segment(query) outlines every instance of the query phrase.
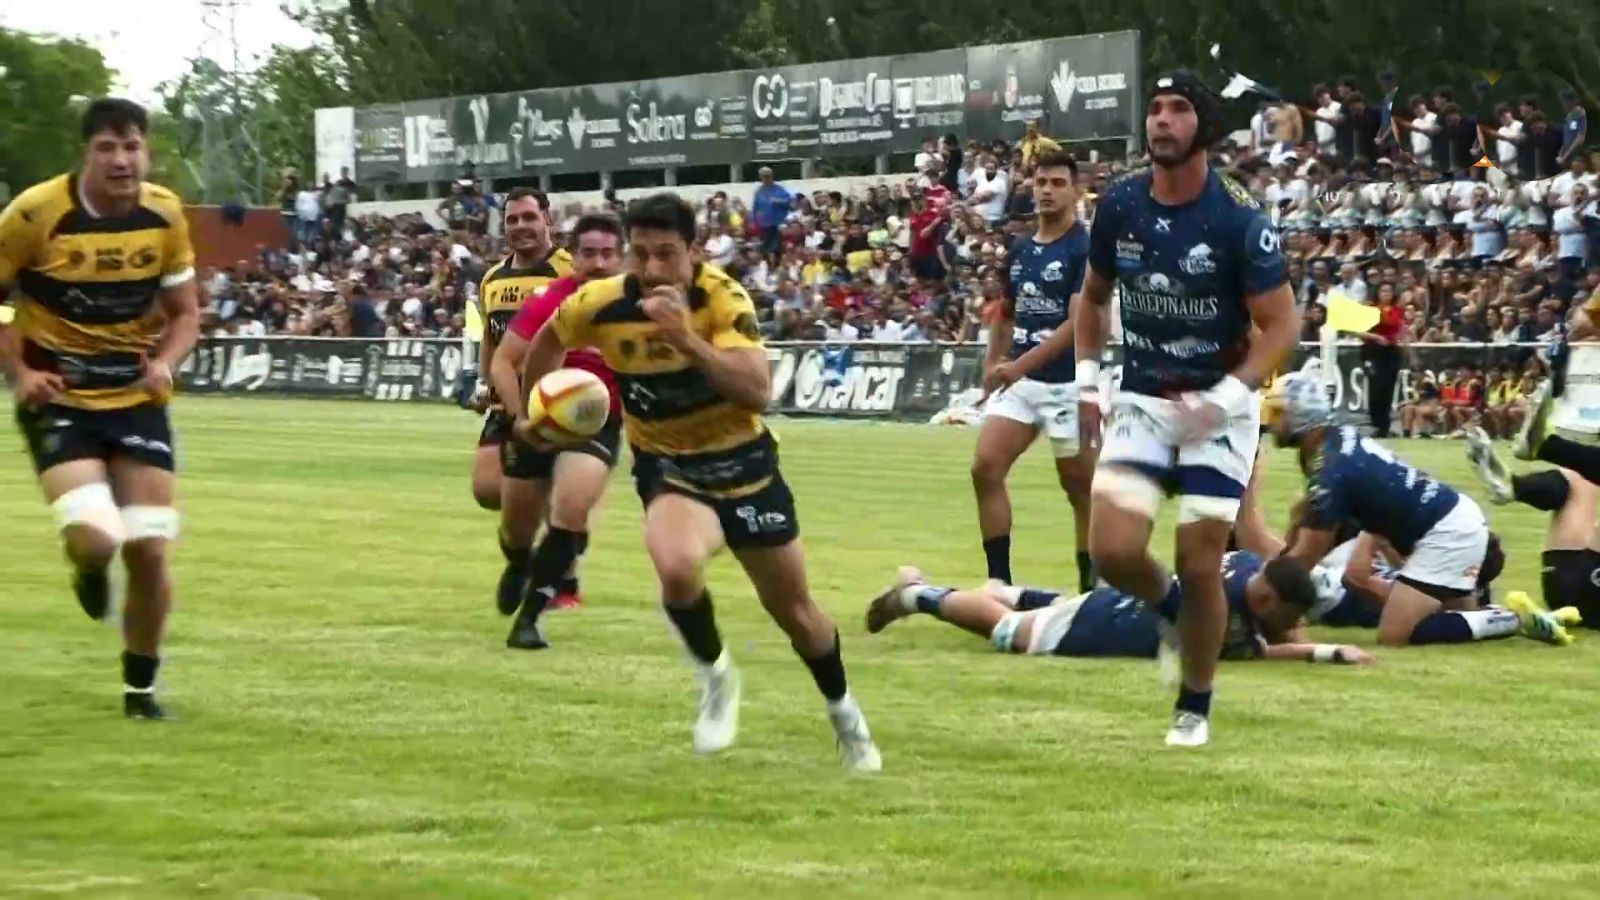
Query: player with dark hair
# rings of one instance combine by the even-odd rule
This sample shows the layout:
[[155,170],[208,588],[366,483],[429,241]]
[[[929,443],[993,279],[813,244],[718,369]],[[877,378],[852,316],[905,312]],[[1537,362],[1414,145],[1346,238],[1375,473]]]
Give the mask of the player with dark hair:
[[[992,583],[966,592],[932,585],[916,568],[902,567],[898,583],[872,601],[866,613],[867,631],[876,634],[900,618],[921,612],[988,639],[998,651],[1054,656],[1155,658],[1160,654],[1162,623],[1175,623],[1182,601],[1181,589],[1170,592],[1157,608],[1112,588],[1101,588],[1069,597],[1055,592]],[[1374,658],[1358,646],[1311,643],[1304,634],[1304,619],[1318,595],[1305,568],[1286,558],[1267,560],[1243,550],[1225,555],[1221,572],[1229,609],[1227,630],[1219,658],[1227,660],[1269,659],[1368,665]]]
[[[520,597],[499,597],[501,614],[514,613],[529,591],[542,592],[541,603],[526,603],[508,638],[508,646],[518,649],[539,649],[545,646],[536,621],[544,607],[567,608],[582,604],[574,566],[588,544],[589,516],[603,494],[611,470],[617,462],[621,432],[620,403],[615,375],[593,349],[569,350],[562,365],[591,371],[605,382],[611,394],[611,418],[595,437],[575,446],[535,448],[512,439],[504,442],[505,477],[529,482],[538,512],[549,511],[544,537],[528,557],[525,570],[515,574],[527,583]],[[508,326],[491,362],[491,380],[511,422],[526,416],[528,387],[520,381],[528,343],[568,297],[589,280],[616,276],[622,266],[623,232],[618,218],[606,213],[589,213],[580,218],[573,229],[574,271],[529,296]]]
[[1569,607],[1575,611],[1563,620],[1564,624],[1586,624],[1591,628],[1600,628],[1600,528],[1595,521],[1600,508],[1600,486],[1571,469],[1549,469],[1515,475],[1494,452],[1491,438],[1481,427],[1468,430],[1467,456],[1496,506],[1517,502],[1552,514],[1543,546],[1541,590],[1543,603],[1560,614]]
[[[559,365],[568,348],[594,346],[618,375],[625,431],[633,452],[635,485],[645,506],[645,544],[659,579],[664,608],[696,664],[704,686],[693,740],[697,752],[712,753],[728,748],[736,737],[741,682],[717,628],[704,570],[709,559],[725,545],[733,551],[769,613],[787,635],[823,695],[845,766],[858,771],[880,770],[882,762],[860,707],[848,689],[837,628],[811,598],[793,498],[780,470],[777,442],[760,417],[769,402],[770,366],[761,344],[754,305],[739,282],[699,260],[694,247],[696,228],[694,209],[673,193],[659,193],[632,202],[625,217],[629,243],[626,275],[590,282],[573,294],[533,339],[524,365],[523,384],[533,384]],[[527,440],[532,427],[526,418],[515,423],[514,434]]]
[[1096,454],[1079,443],[1074,361],[1072,353],[1072,310],[1082,285],[1088,251],[1088,229],[1077,220],[1076,161],[1066,151],[1044,150],[1034,156],[1033,197],[1038,210],[1036,232],[1013,248],[1001,318],[991,328],[985,360],[985,389],[990,394],[971,469],[978,506],[980,531],[990,579],[1009,583],[1012,510],[1005,482],[1014,464],[1041,433],[1049,438],[1059,480],[1073,510],[1080,590],[1088,590],[1095,583],[1088,552],[1089,488]]
[[[473,402],[487,411],[472,469],[472,491],[481,508],[500,511],[499,546],[507,564],[497,586],[497,607],[508,613],[516,609],[526,588],[533,543],[548,499],[533,478],[518,473],[505,449],[510,420],[493,384],[481,383]],[[487,271],[480,282],[479,301],[485,324],[478,371],[481,379],[489,379],[496,350],[526,297],[573,272],[571,254],[551,244],[548,197],[541,191],[520,186],[510,192],[504,205],[504,231],[510,254]]]
[[1206,149],[1222,135],[1221,104],[1192,73],[1178,72],[1158,79],[1148,101],[1145,132],[1153,166],[1124,176],[1104,193],[1091,229],[1089,269],[1074,318],[1081,441],[1091,447],[1100,441],[1099,368],[1108,333],[1113,286],[1119,287],[1125,353],[1122,378],[1093,481],[1089,547],[1095,571],[1111,586],[1159,607],[1178,586],[1148,550],[1155,516],[1166,494],[1180,494],[1175,564],[1184,599],[1178,617],[1184,672],[1166,743],[1181,747],[1207,744],[1213,680],[1229,613],[1218,572],[1254,462],[1259,438],[1259,387],[1293,349],[1301,328],[1275,229],[1256,199],[1236,182],[1208,168]]
[[1479,601],[1504,566],[1504,556],[1479,507],[1471,499],[1400,460],[1386,448],[1350,427],[1335,427],[1325,386],[1315,378],[1295,376],[1288,381],[1284,413],[1274,433],[1280,445],[1295,447],[1308,484],[1296,532],[1285,555],[1307,564],[1319,560],[1333,547],[1335,527],[1352,519],[1366,532],[1384,539],[1406,558],[1385,601],[1378,626],[1378,641],[1386,646],[1461,643],[1519,634],[1553,644],[1571,643],[1563,619],[1537,606],[1523,592],[1508,593],[1504,606],[1480,605]]
[[128,577],[123,623],[124,713],[133,718],[162,719],[167,716],[153,695],[170,600],[169,545],[178,536],[174,441],[167,405],[173,386],[173,373],[198,339],[199,311],[193,252],[182,202],[174,193],[144,180],[149,168],[148,118],[144,108],[127,100],[103,98],[90,103],[81,121],[84,150],[81,170],[46,181],[19,194],[0,216],[0,294],[10,285],[16,305],[15,324],[6,330],[2,360],[17,400],[16,414],[46,499],[55,511],[79,604],[92,619],[104,620],[111,601],[107,570],[120,551]]

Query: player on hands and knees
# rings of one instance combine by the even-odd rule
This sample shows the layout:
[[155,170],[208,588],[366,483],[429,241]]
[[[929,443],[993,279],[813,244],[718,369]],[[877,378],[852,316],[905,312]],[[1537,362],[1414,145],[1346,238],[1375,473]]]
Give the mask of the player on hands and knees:
[[[526,588],[533,544],[549,502],[549,482],[518,473],[505,451],[509,422],[504,400],[491,385],[481,394],[488,408],[474,460],[472,482],[474,496],[482,508],[500,511],[499,545],[506,562],[497,590],[497,606],[505,615],[515,611]],[[498,346],[527,296],[574,272],[570,252],[551,245],[548,197],[541,191],[518,187],[508,195],[504,208],[504,231],[511,254],[484,273],[478,297],[485,320],[479,367],[482,377],[489,378]]]
[[[538,649],[545,646],[537,621],[546,607],[561,608],[580,604],[574,566],[588,545],[590,515],[603,493],[612,467],[617,463],[621,431],[620,398],[616,378],[599,353],[591,349],[569,350],[562,365],[591,371],[605,382],[612,398],[611,417],[598,435],[578,445],[541,450],[510,439],[504,445],[506,479],[526,479],[534,484],[534,493],[550,498],[546,532],[529,559],[520,612],[508,638],[508,646],[518,649]],[[528,298],[507,329],[491,363],[494,388],[512,422],[527,416],[528,390],[520,380],[529,342],[565,300],[588,280],[613,277],[621,270],[623,233],[621,223],[612,215],[595,213],[582,216],[574,227],[575,274],[558,280]],[[500,606],[503,613],[519,612],[515,607]]]
[[1379,643],[1389,646],[1460,643],[1519,634],[1557,645],[1571,642],[1561,618],[1543,610],[1518,591],[1506,597],[1506,607],[1480,605],[1479,599],[1504,566],[1504,556],[1477,503],[1398,459],[1378,442],[1361,436],[1354,427],[1335,427],[1325,386],[1317,379],[1297,377],[1288,385],[1285,411],[1274,433],[1280,444],[1295,447],[1308,484],[1297,529],[1286,555],[1302,562],[1320,560],[1334,546],[1336,525],[1349,519],[1358,522],[1364,531],[1384,539],[1406,558],[1383,605],[1378,627]]
[[1600,529],[1595,518],[1600,509],[1600,487],[1572,470],[1550,469],[1515,476],[1493,450],[1490,437],[1481,427],[1468,431],[1468,457],[1495,504],[1521,503],[1552,514],[1542,550],[1542,600],[1567,625],[1586,624],[1591,628],[1600,628]]
[[[1052,150],[1038,154],[1033,180],[1033,196],[1039,212],[1035,235],[1014,249],[1007,283],[1004,315],[991,331],[985,363],[985,387],[991,394],[973,462],[972,477],[977,498],[980,530],[990,579],[1009,583],[1012,510],[1006,486],[1008,472],[1041,432],[1049,438],[1060,482],[1073,509],[1080,588],[1087,591],[1095,584],[1088,552],[1089,488],[1095,459],[1092,448],[1080,447],[1071,339],[1073,302],[1081,288],[1088,249],[1088,230],[1076,219],[1076,161],[1064,151]],[[1056,333],[1063,336],[1048,359],[1035,350]]]
[[[895,620],[921,612],[988,639],[1001,652],[1083,657],[1157,657],[1163,624],[1175,622],[1183,598],[1173,591],[1158,608],[1112,588],[1101,588],[1069,597],[1055,592],[990,583],[979,589],[963,591],[930,585],[919,570],[903,566],[897,583],[868,606],[867,631],[877,634]],[[1305,637],[1302,621],[1316,599],[1316,588],[1304,567],[1289,559],[1266,560],[1245,550],[1226,554],[1221,572],[1229,609],[1229,624],[1221,659],[1261,659],[1366,664],[1373,658],[1357,646],[1310,643]]]
[[[724,545],[731,549],[751,581],[762,604],[787,635],[822,693],[847,768],[875,772],[882,764],[860,708],[848,689],[836,627],[811,598],[793,498],[779,468],[777,442],[760,417],[769,400],[770,375],[751,300],[737,281],[715,267],[700,262],[693,248],[696,227],[693,209],[673,193],[661,193],[633,202],[627,211],[627,275],[586,283],[532,339],[522,379],[530,385],[559,366],[568,347],[595,346],[619,379],[625,434],[633,450],[635,483],[645,507],[645,544],[660,582],[663,606],[697,665],[704,687],[693,741],[698,752],[716,752],[733,744],[737,728],[740,680],[717,629],[703,569]],[[532,426],[525,418],[513,426],[517,438],[528,440]]]
[[1089,447],[1100,441],[1099,360],[1106,344],[1113,284],[1120,286],[1124,352],[1123,376],[1093,481],[1090,550],[1096,574],[1120,591],[1159,606],[1177,586],[1148,550],[1154,521],[1164,493],[1180,494],[1175,565],[1184,600],[1177,624],[1183,658],[1183,680],[1167,739],[1169,745],[1194,746],[1208,742],[1212,683],[1227,621],[1227,606],[1218,572],[1259,441],[1259,404],[1255,390],[1292,350],[1300,323],[1274,228],[1249,192],[1207,167],[1205,148],[1220,132],[1220,108],[1208,89],[1192,74],[1180,72],[1158,80],[1147,111],[1146,131],[1153,167],[1121,178],[1103,196],[1091,229],[1089,269],[1074,317],[1082,441]]
[[165,714],[153,695],[171,592],[167,553],[180,528],[175,503],[175,458],[168,408],[173,374],[198,337],[199,318],[194,259],[182,203],[173,192],[143,181],[149,167],[147,113],[129,100],[99,99],[90,103],[83,117],[84,160],[80,171],[44,182],[20,194],[0,215],[0,293],[10,284],[17,307],[14,326],[6,330],[3,361],[17,400],[16,414],[46,499],[55,509],[79,604],[92,619],[104,619],[110,603],[107,570],[120,550],[128,577],[123,623],[124,712],[132,718],[163,719]]

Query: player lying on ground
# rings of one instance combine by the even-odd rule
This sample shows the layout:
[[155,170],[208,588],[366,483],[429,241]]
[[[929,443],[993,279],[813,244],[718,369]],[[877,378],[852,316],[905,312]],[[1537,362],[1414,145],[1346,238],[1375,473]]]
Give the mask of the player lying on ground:
[[[1048,437],[1059,481],[1072,508],[1080,590],[1092,589],[1095,581],[1088,551],[1090,489],[1095,459],[1094,448],[1080,445],[1071,318],[1079,296],[1088,253],[1088,229],[1075,218],[1077,165],[1072,156],[1058,149],[1036,155],[1032,195],[1038,210],[1036,231],[1012,251],[1001,317],[991,329],[985,361],[984,389],[989,396],[971,470],[989,578],[1009,584],[1012,509],[1005,481],[1019,458],[1041,434]],[[1041,353],[1038,348],[1053,335],[1061,335],[1059,350]]]
[[1493,450],[1490,436],[1482,429],[1474,429],[1468,433],[1468,457],[1496,505],[1518,502],[1552,514],[1541,553],[1543,602],[1550,607],[1573,607],[1589,628],[1600,628],[1600,528],[1595,521],[1600,508],[1600,487],[1568,469],[1551,469],[1515,476]]
[[1365,531],[1385,540],[1406,558],[1384,603],[1377,631],[1380,644],[1394,646],[1468,642],[1519,634],[1555,645],[1572,641],[1561,619],[1534,605],[1525,593],[1514,592],[1506,598],[1506,607],[1479,606],[1478,597],[1502,570],[1505,558],[1480,509],[1471,499],[1398,459],[1386,448],[1349,427],[1335,427],[1325,387],[1317,378],[1294,377],[1288,385],[1284,413],[1274,432],[1280,445],[1295,447],[1308,484],[1297,529],[1286,555],[1305,564],[1322,559],[1333,547],[1338,523],[1353,519]]
[[148,719],[166,718],[153,693],[172,590],[168,567],[169,544],[178,536],[174,441],[167,405],[172,391],[172,375],[198,338],[199,315],[193,256],[182,201],[170,191],[143,181],[149,167],[147,112],[128,100],[102,99],[91,102],[82,119],[83,168],[25,190],[0,215],[0,295],[12,284],[18,310],[0,356],[15,392],[17,417],[45,497],[54,509],[79,604],[92,619],[104,619],[110,605],[108,569],[120,551],[128,576],[122,661],[125,715]]
[[[1181,588],[1170,592],[1160,606],[1154,607],[1113,588],[1102,588],[1070,597],[1051,591],[1003,585],[996,582],[965,591],[931,585],[919,570],[904,566],[897,583],[870,603],[866,615],[867,631],[876,634],[901,617],[923,613],[985,638],[999,651],[1055,656],[1156,658],[1162,641],[1163,624],[1175,623],[1183,601]],[[1219,657],[1226,659],[1265,659],[1367,664],[1373,657],[1356,646],[1309,643],[1303,632],[1303,617],[1315,601],[1317,593],[1308,573],[1294,560],[1280,558],[1269,561],[1245,550],[1226,554],[1221,570],[1228,610],[1226,637]]]
[[[528,557],[548,502],[548,494],[507,450],[507,433],[511,420],[504,405],[506,399],[490,384],[481,387],[474,399],[474,408],[487,409],[471,473],[473,495],[481,508],[500,511],[499,545],[510,577],[501,577],[496,605],[514,610],[523,590]],[[490,379],[498,344],[506,338],[507,330],[527,296],[574,272],[570,252],[551,245],[548,198],[542,191],[518,187],[509,194],[504,207],[504,226],[509,255],[484,273],[478,294],[485,322],[479,367],[480,377]]]
[[[697,258],[695,211],[674,193],[659,193],[631,203],[627,215],[627,275],[589,282],[570,297],[534,338],[527,353],[522,383],[531,385],[560,365],[568,348],[594,346],[617,374],[637,491],[645,507],[645,544],[659,580],[662,604],[695,662],[704,687],[693,739],[696,750],[710,754],[732,745],[737,731],[740,678],[717,630],[704,567],[725,545],[734,552],[769,614],[786,633],[824,697],[845,766],[858,771],[877,771],[882,763],[862,712],[849,691],[836,627],[812,599],[794,499],[780,469],[777,441],[760,416],[769,401],[770,369],[760,341],[754,305],[739,282]],[[536,441],[529,420],[514,423],[517,440]],[[535,572],[535,579],[561,574]]]
[[[614,375],[594,349],[579,349],[567,353],[562,365],[584,369],[602,378],[611,394],[611,416],[599,434],[584,443],[545,452],[511,439],[502,448],[508,491],[513,482],[523,483],[515,490],[528,492],[529,517],[506,520],[502,535],[516,542],[496,591],[500,613],[510,615],[521,606],[528,611],[516,621],[507,639],[508,647],[536,650],[546,645],[537,627],[537,616],[545,608],[567,608],[581,604],[575,566],[588,544],[589,516],[601,497],[618,456],[621,430],[620,397]],[[573,231],[575,246],[574,274],[561,278],[527,298],[506,329],[491,362],[491,380],[511,422],[526,416],[528,389],[520,380],[529,341],[567,298],[588,280],[615,276],[620,271],[623,235],[620,221],[608,214],[589,214],[580,218]],[[534,550],[527,518],[535,530],[548,511],[544,537]],[[543,592],[542,601],[531,606],[523,601],[528,591]]]

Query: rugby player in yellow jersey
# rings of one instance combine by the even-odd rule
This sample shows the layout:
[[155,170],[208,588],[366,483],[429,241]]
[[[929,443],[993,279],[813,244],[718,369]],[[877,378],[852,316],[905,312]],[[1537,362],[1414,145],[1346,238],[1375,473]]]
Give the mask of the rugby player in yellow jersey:
[[[474,496],[481,508],[500,511],[499,545],[507,563],[497,586],[497,607],[507,616],[516,610],[527,582],[532,544],[540,526],[549,495],[533,454],[506,454],[504,445],[509,424],[502,401],[488,385],[480,389],[480,400],[488,409],[474,462],[471,482]],[[512,190],[504,206],[505,235],[511,254],[484,273],[478,298],[485,321],[479,366],[480,378],[489,378],[495,352],[525,298],[574,271],[569,251],[551,246],[548,197],[541,191],[524,187]]]
[[93,619],[104,619],[109,604],[108,569],[119,550],[129,575],[123,621],[124,712],[131,718],[164,719],[153,692],[171,590],[167,561],[169,544],[178,535],[173,437],[166,405],[172,390],[172,374],[197,339],[199,315],[193,253],[181,202],[171,191],[143,181],[149,166],[146,111],[128,100],[97,99],[83,116],[84,160],[80,171],[39,184],[19,195],[0,215],[0,285],[10,284],[17,307],[14,324],[5,333],[4,366],[17,398],[16,414],[46,498],[55,511],[79,604]]
[[[769,363],[760,341],[753,303],[738,282],[717,268],[700,262],[692,246],[696,231],[694,209],[673,193],[660,193],[632,202],[626,215],[629,243],[625,275],[588,282],[566,301],[530,343],[522,383],[530,385],[561,364],[566,349],[593,345],[616,373],[621,390],[625,433],[633,449],[635,485],[645,506],[645,545],[659,578],[664,608],[697,664],[704,687],[693,738],[696,751],[709,754],[729,747],[736,737],[741,682],[716,627],[703,568],[724,545],[731,549],[750,579],[763,606],[788,636],[823,694],[846,768],[877,772],[882,762],[861,711],[848,689],[836,627],[811,598],[793,498],[778,466],[778,445],[760,417],[769,400]],[[512,428],[517,439],[532,442],[528,420],[520,418]]]

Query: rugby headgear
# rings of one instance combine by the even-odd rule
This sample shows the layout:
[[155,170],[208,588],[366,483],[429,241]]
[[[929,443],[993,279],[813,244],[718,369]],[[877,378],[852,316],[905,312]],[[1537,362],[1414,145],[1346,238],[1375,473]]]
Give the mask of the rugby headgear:
[[1150,99],[1163,95],[1172,94],[1184,97],[1195,110],[1197,125],[1195,136],[1185,158],[1205,150],[1221,138],[1222,118],[1221,103],[1201,78],[1188,70],[1178,69],[1158,78],[1150,95]]
[[1333,413],[1327,390],[1319,378],[1302,374],[1285,377],[1284,404],[1282,419],[1285,427],[1290,435],[1299,435],[1318,427],[1332,425]]

